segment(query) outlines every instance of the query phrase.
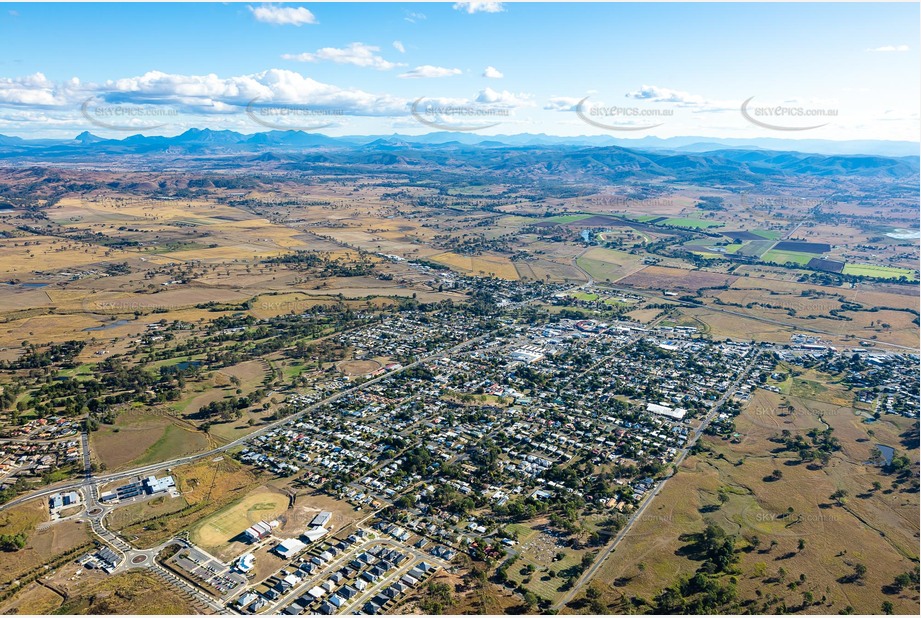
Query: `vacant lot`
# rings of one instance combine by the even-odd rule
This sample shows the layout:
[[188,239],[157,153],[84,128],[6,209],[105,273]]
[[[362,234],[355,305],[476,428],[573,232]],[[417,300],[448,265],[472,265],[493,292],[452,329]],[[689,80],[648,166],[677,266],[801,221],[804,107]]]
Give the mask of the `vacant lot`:
[[63,604],[58,613],[66,614],[171,615],[200,613],[173,588],[147,572],[135,570],[113,576],[89,586],[79,594],[69,599]]
[[513,263],[507,257],[485,255],[475,256],[461,255],[449,252],[432,255],[429,259],[445,265],[462,273],[483,276],[495,276],[503,279],[518,280],[518,273]]
[[343,361],[337,364],[337,368],[345,375],[351,377],[368,375],[381,368],[381,364],[373,360],[349,360]]
[[46,615],[54,613],[62,604],[64,597],[39,582],[29,584],[7,601],[0,603],[0,614],[7,615],[19,614],[24,615]]
[[172,514],[188,506],[186,500],[181,497],[161,496],[114,509],[106,516],[106,524],[110,529],[119,531],[139,522],[155,517]]
[[28,536],[25,548],[15,552],[0,552],[0,587],[33,569],[47,563],[59,555],[90,541],[90,535],[87,524],[71,520],[63,521],[37,530],[37,526],[48,519],[45,500],[34,500],[25,504],[0,512],[0,530],[4,534],[16,534],[22,532]]
[[95,459],[104,464],[109,470],[166,460],[205,450],[209,444],[207,436],[166,413],[143,409],[131,409],[118,414],[114,425],[101,425],[99,430],[91,434],[91,451]]
[[642,268],[641,256],[635,255],[622,251],[594,247],[588,250],[576,260],[577,265],[598,281],[614,282]]
[[641,270],[619,281],[620,284],[642,289],[656,289],[663,290],[679,289],[695,291],[705,287],[716,287],[724,285],[731,285],[739,277],[721,273],[688,270],[661,266],[647,266]]

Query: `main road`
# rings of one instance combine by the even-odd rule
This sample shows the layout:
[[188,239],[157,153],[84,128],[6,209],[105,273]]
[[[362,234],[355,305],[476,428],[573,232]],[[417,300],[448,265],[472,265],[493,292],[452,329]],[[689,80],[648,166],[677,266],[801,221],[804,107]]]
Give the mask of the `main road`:
[[753,357],[742,371],[736,381],[731,384],[720,399],[713,405],[697,428],[692,431],[690,438],[673,463],[673,472],[664,480],[656,484],[654,488],[646,497],[639,508],[632,514],[626,524],[614,538],[596,558],[592,565],[583,573],[573,586],[553,607],[558,610],[571,601],[583,586],[592,580],[606,560],[615,550],[631,529],[658,495],[668,480],[674,477],[678,469],[707,427],[712,421],[722,406],[735,392],[741,383],[750,373],[761,354],[759,350]]
[[[217,455],[240,446],[257,437],[268,433],[314,410],[421,364],[456,352],[490,337],[495,336],[504,329],[500,329],[467,340],[453,347],[422,358],[395,371],[389,372],[350,388],[340,391],[293,414],[271,423],[247,435],[219,447],[196,454],[109,474],[92,477],[96,484],[104,484],[150,474],[169,468],[193,462],[205,458]],[[65,491],[74,490],[87,486],[86,474],[83,480],[54,485],[23,495],[0,506],[0,511],[13,507],[31,500]],[[88,457],[88,437],[84,432],[82,439],[84,446],[84,458]]]

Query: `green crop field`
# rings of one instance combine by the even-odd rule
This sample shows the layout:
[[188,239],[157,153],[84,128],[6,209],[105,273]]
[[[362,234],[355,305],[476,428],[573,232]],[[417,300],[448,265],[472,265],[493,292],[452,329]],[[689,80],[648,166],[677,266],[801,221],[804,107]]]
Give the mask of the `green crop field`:
[[912,281],[918,280],[915,271],[908,269],[873,265],[853,264],[846,264],[843,270],[843,274],[848,275],[870,277],[882,279],[897,279],[903,276]]
[[751,233],[759,236],[766,239],[771,240],[777,240],[780,236],[780,232],[771,230],[750,230]]
[[570,223],[575,222],[589,218],[594,215],[584,214],[572,214],[570,215],[559,215],[545,218],[544,220],[549,221],[560,223]]
[[778,264],[785,264],[790,262],[805,266],[815,255],[803,252],[774,250],[769,250],[760,257],[764,262],[770,262]]

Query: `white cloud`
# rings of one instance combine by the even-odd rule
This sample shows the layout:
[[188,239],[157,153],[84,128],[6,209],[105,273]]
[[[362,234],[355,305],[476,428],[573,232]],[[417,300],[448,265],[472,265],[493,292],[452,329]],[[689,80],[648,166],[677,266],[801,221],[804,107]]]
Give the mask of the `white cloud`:
[[328,61],[340,64],[349,64],[357,66],[374,68],[380,70],[387,70],[403,65],[391,62],[376,54],[380,49],[375,46],[366,45],[360,42],[354,42],[344,48],[334,48],[330,47],[322,48],[313,53],[289,54],[282,55],[282,59],[306,62],[313,62]]
[[640,90],[627,93],[625,97],[640,100],[644,100],[659,103],[671,103],[683,106],[702,106],[707,103],[706,99],[702,96],[676,90],[654,86],[643,85]]
[[137,76],[111,80],[101,84],[84,83],[75,78],[62,82],[53,82],[40,73],[17,79],[0,78],[0,107],[76,110],[89,99],[97,105],[103,102],[122,105],[169,106],[181,112],[205,114],[226,114],[241,113],[253,102],[259,106],[284,104],[341,110],[344,114],[362,116],[379,116],[403,113],[408,100],[385,94],[375,94],[352,88],[344,88],[316,81],[297,72],[283,69],[270,69],[263,72],[222,78],[214,74],[202,75],[171,74],[153,71]]
[[551,97],[542,109],[553,111],[575,111],[577,106],[581,100],[581,99],[573,97]]
[[500,79],[504,77],[503,73],[502,73],[497,69],[491,66],[487,66],[483,73],[483,77],[495,79]]
[[883,53],[890,52],[906,52],[910,50],[908,45],[900,45],[896,46],[888,45],[875,48],[869,48],[865,51],[872,52],[879,52]]
[[397,40],[392,42],[392,44],[395,49],[401,53],[405,53],[405,47],[401,41]]
[[418,12],[406,12],[404,20],[411,23],[415,23],[426,20],[427,18],[425,14]]
[[40,107],[53,107],[67,105],[76,100],[87,90],[76,77],[64,82],[54,82],[38,71],[37,73],[28,76],[17,78],[0,78],[0,105]]
[[454,10],[464,11],[470,14],[481,12],[490,13],[504,12],[504,7],[502,2],[491,1],[487,0],[473,0],[457,2],[453,5]]
[[476,103],[507,107],[530,107],[534,105],[531,95],[522,93],[514,94],[507,91],[498,92],[489,88],[487,88],[479,92],[475,100]]
[[272,4],[264,4],[258,7],[248,6],[257,21],[279,25],[289,25],[300,26],[306,24],[314,24],[318,23],[311,11],[304,7],[296,7],[280,6]]
[[462,74],[461,70],[454,68],[448,68],[429,65],[421,65],[405,73],[399,75],[398,77],[411,79],[420,78],[430,78],[445,77]]

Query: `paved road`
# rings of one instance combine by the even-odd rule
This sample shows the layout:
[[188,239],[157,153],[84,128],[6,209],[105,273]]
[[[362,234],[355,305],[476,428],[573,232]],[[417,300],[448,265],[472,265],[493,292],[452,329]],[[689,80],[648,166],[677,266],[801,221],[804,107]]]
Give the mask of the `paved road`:
[[[95,476],[95,484],[103,484],[149,474],[223,453],[242,445],[255,438],[293,421],[316,409],[426,362],[449,355],[489,337],[496,336],[502,329],[467,340],[453,347],[425,357],[398,370],[387,373],[337,393],[294,414],[269,424],[247,435],[225,445],[197,454],[139,467],[115,473]],[[0,505],[0,511],[4,510],[28,501],[63,491],[78,489],[85,486],[86,480],[58,484],[40,489]]]
[[640,506],[631,516],[626,524],[608,545],[602,550],[593,563],[580,577],[572,588],[554,605],[554,609],[559,610],[572,600],[583,586],[592,580],[608,557],[612,554],[620,543],[654,500],[668,481],[675,476],[676,472],[707,427],[716,415],[721,407],[733,394],[748,375],[760,356],[761,352],[756,352],[736,381],[728,387],[723,396],[713,405],[697,428],[692,433],[690,438],[673,463],[673,472],[664,480],[656,484],[654,488],[646,497]]
[[[228,444],[197,454],[130,469],[115,473],[95,476],[95,484],[105,484],[134,477],[155,473],[165,469],[189,463],[225,452],[242,445],[255,438],[293,421],[322,406],[332,403],[341,398],[422,364],[454,353],[488,338],[498,336],[508,328],[504,327],[470,339],[448,349],[429,355],[399,369],[369,380],[350,388],[343,390],[296,413],[269,424]],[[63,491],[78,489],[84,486],[87,481],[73,481],[54,485],[23,495],[0,506],[0,512],[28,501]],[[537,298],[512,304],[508,306],[514,308],[541,301],[545,298]],[[84,458],[89,456],[88,436],[84,433]],[[569,289],[579,289],[581,285]]]

